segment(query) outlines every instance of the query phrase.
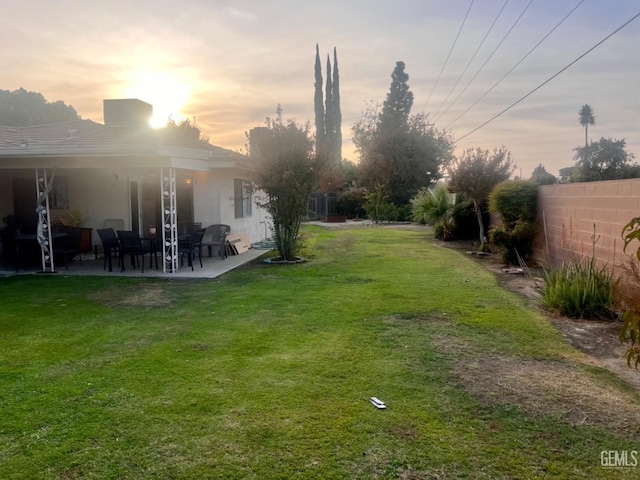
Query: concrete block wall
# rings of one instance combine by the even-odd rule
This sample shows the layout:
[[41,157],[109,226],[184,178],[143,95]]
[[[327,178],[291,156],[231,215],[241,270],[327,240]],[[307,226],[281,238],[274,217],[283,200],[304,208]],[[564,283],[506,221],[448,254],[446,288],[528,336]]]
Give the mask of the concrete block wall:
[[[538,190],[538,219],[539,231],[533,247],[533,259],[544,266],[557,266],[564,260],[594,256],[598,265],[620,266],[623,261],[628,261],[629,254],[633,255],[640,243],[631,243],[626,255],[622,251],[624,244],[621,234],[622,227],[633,218],[640,216],[640,179],[609,181],[540,186]],[[595,232],[595,246],[593,241]]]

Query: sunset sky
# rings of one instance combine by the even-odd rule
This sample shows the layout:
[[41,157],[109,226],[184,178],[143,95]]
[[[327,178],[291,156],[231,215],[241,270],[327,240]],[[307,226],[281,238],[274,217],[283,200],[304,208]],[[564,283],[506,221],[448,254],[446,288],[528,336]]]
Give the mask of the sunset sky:
[[[370,101],[382,103],[389,89],[391,73],[397,60],[404,60],[414,98],[413,113],[428,111],[438,128],[445,128],[494,84],[580,2],[576,0],[510,0],[456,89],[451,91],[503,5],[505,0],[475,0],[435,91],[434,87],[472,0],[326,0],[322,2],[235,0],[128,1],[23,0],[4,3],[0,24],[1,90],[23,88],[41,93],[50,101],[61,100],[75,107],[82,117],[102,122],[102,99],[135,97],[153,104],[157,123],[164,123],[168,116],[193,119],[214,145],[235,149],[245,146],[245,131],[263,124],[281,103],[285,116],[304,122],[313,118],[315,44],[319,44],[325,70],[326,55],[337,46],[340,74],[345,158],[358,161],[351,142],[351,127]],[[556,176],[559,168],[572,165],[573,148],[584,143],[584,132],[578,121],[578,109],[587,102],[596,113],[596,124],[588,130],[592,141],[601,137],[626,138],[629,150],[640,157],[640,19],[636,20],[558,77],[487,126],[457,142],[457,152],[470,147],[491,148],[506,144],[526,178],[540,162]],[[554,75],[640,11],[638,0],[584,0],[574,13],[480,103],[448,127],[455,138],[462,137]],[[453,106],[449,106],[475,74],[529,3],[527,10],[489,62]]]

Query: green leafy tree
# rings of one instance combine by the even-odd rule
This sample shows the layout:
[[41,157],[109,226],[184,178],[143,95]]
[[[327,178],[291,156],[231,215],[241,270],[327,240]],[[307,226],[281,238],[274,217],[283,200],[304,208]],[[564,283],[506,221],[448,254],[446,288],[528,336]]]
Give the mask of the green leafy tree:
[[595,125],[595,118],[593,110],[590,105],[586,104],[581,107],[579,114],[579,120],[580,124],[584,127],[585,131],[585,147],[589,146],[588,145],[588,129],[589,125]]
[[473,202],[478,222],[481,249],[486,242],[484,225],[482,215],[481,206],[488,198],[495,186],[509,178],[515,168],[510,152],[503,146],[492,153],[485,149],[480,148],[466,150],[448,169],[449,177],[448,190],[453,193],[461,193]]
[[26,126],[41,125],[55,123],[62,123],[80,119],[75,109],[61,101],[52,102],[48,102],[41,93],[28,91],[22,88],[13,91],[5,90],[0,90],[0,125],[11,126]]
[[534,182],[539,185],[547,185],[554,184],[558,183],[558,179],[552,174],[546,171],[545,167],[540,163],[533,171],[530,180]]
[[315,73],[315,82],[314,84],[315,88],[314,101],[315,117],[316,139],[316,148],[319,153],[325,143],[325,116],[323,100],[323,82],[318,44],[316,44]]
[[275,119],[267,119],[266,126],[272,133],[261,138],[254,189],[264,192],[266,197],[259,203],[271,215],[274,229],[275,241],[281,260],[295,260],[299,248],[298,234],[301,220],[306,212],[308,201],[313,191],[317,186],[322,164],[315,153],[309,124],[301,125],[291,119],[283,120],[281,107],[278,106]]
[[392,80],[389,92],[380,112],[377,105],[370,105],[353,127],[353,139],[360,158],[360,168],[363,184],[371,190],[377,185],[383,185],[388,193],[390,201],[397,206],[409,205],[411,199],[421,188],[431,184],[440,177],[440,167],[450,161],[452,154],[452,142],[448,135],[437,130],[425,114],[410,115],[413,102],[413,95],[407,83],[409,77],[405,72],[404,62],[398,62],[391,76]]
[[177,123],[170,117],[165,126],[157,131],[159,137],[162,143],[170,145],[193,147],[206,146],[210,145],[209,138],[201,133],[200,129],[191,123],[189,119],[184,119]]
[[599,141],[590,143],[587,147],[576,147],[574,159],[576,163],[574,167],[567,167],[561,170],[561,177],[571,182],[585,182],[633,178],[640,177],[640,166],[632,162],[634,155],[626,150],[626,143],[624,139],[620,140],[602,137]]

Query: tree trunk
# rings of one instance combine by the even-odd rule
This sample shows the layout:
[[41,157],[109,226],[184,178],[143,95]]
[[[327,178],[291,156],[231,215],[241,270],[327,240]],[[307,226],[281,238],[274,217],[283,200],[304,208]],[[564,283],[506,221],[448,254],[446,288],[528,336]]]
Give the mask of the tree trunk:
[[585,147],[589,146],[588,145],[588,124],[585,124]]
[[484,245],[485,241],[485,234],[482,216],[481,207],[475,199],[474,202],[474,208],[476,212],[477,217],[479,226],[480,244],[481,249]]

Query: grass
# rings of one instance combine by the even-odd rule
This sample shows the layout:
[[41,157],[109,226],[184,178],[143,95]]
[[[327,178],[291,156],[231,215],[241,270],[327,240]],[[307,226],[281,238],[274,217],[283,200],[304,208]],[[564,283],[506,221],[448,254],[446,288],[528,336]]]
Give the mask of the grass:
[[[190,281],[34,276],[0,280],[0,479],[230,478],[269,479],[310,478],[334,479],[355,478],[633,478],[638,469],[603,469],[599,463],[601,450],[637,450],[637,429],[608,427],[607,422],[575,422],[571,416],[518,397],[496,397],[463,373],[500,360],[562,366],[585,381],[605,384],[612,395],[638,403],[638,396],[602,369],[588,365],[586,358],[566,345],[557,331],[522,299],[500,288],[494,277],[471,260],[433,244],[430,233],[384,228],[329,230],[305,227],[308,263],[294,266],[249,265],[212,281]],[[387,411],[376,411],[366,399],[374,395],[388,403]]]

